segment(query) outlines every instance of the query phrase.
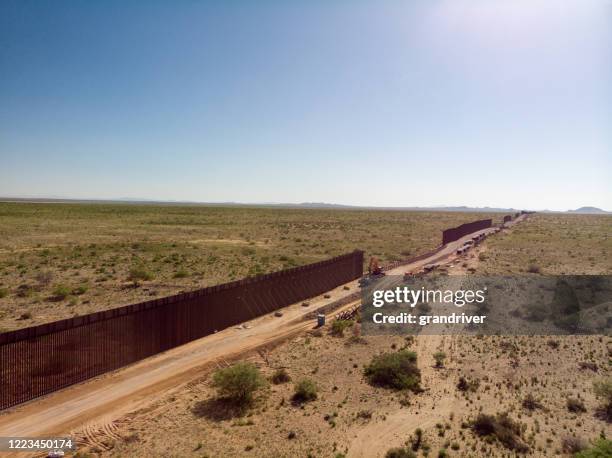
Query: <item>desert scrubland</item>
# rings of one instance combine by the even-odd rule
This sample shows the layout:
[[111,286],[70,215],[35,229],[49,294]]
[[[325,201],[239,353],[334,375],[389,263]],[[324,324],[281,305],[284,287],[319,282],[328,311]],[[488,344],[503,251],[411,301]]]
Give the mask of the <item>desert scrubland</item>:
[[[612,337],[602,336],[363,336],[356,320],[334,323],[249,355],[239,361],[227,361],[216,371],[203,371],[200,378],[119,420],[80,432],[83,443],[79,456],[190,456],[205,457],[244,456],[273,457],[308,456],[317,457],[504,456],[525,455],[534,456],[608,456],[610,444],[611,428],[612,391],[611,381]],[[533,215],[529,220],[490,238],[463,258],[452,260],[444,270],[451,275],[513,273],[529,275],[554,274],[610,274],[610,217],[563,215]],[[601,455],[588,455],[594,446],[608,447]],[[231,378],[243,381],[237,397]]]
[[162,205],[47,203],[0,203],[0,331],[10,330],[97,311],[318,261],[357,249],[365,250],[367,255],[375,255],[385,262],[424,252],[440,244],[442,230],[475,219],[489,217],[499,221],[501,214],[436,213],[363,210],[336,210]]

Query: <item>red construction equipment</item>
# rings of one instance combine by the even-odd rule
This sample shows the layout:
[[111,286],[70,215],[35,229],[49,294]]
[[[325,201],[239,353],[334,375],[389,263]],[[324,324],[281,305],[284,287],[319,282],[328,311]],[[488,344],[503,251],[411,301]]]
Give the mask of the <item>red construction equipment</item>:
[[370,276],[375,276],[384,275],[381,266],[380,266],[378,258],[374,256],[373,255],[370,259],[369,265],[368,272]]

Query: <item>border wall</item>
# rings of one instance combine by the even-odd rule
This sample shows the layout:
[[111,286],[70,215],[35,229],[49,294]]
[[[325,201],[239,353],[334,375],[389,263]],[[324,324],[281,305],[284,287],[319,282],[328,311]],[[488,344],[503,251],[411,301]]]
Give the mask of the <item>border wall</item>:
[[479,220],[468,223],[452,228],[443,231],[442,238],[442,245],[455,241],[467,235],[480,230],[492,227],[492,219],[485,219],[483,220]]
[[[351,253],[315,263],[201,289],[189,292],[8,332],[0,333],[0,410],[10,407],[119,368],[286,306],[323,293],[363,275],[364,252],[357,250]],[[442,245],[432,250],[408,259],[395,261],[383,269],[387,270],[427,258],[443,250],[447,244],[475,232],[492,226],[491,218],[468,223],[443,231]],[[513,217],[507,214],[503,222]],[[533,213],[524,211],[520,214]]]
[[226,328],[322,293],[362,276],[363,272],[363,251],[354,252],[316,263],[171,296],[0,334],[0,406],[1,410],[119,368]]

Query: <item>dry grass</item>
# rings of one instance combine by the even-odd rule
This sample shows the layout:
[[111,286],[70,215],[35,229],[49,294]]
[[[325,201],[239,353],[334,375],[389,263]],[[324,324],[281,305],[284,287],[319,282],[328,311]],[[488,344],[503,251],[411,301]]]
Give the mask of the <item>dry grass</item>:
[[[445,448],[451,456],[508,456],[508,448],[529,449],[534,456],[550,456],[560,453],[567,444],[567,437],[578,437],[587,442],[596,439],[604,430],[610,435],[610,426],[594,416],[599,404],[592,390],[592,374],[580,371],[575,359],[586,354],[599,364],[605,364],[608,358],[606,347],[612,340],[596,336],[565,338],[559,349],[548,348],[545,337],[485,337],[447,336],[442,338],[448,358],[444,371],[423,364],[423,393],[396,392],[368,384],[362,369],[369,364],[373,355],[391,351],[391,346],[402,347],[407,342],[399,336],[365,336],[366,345],[348,345],[349,337],[339,338],[324,332],[320,337],[305,335],[283,344],[262,357],[257,354],[249,359],[259,366],[265,376],[273,376],[276,367],[283,367],[294,380],[311,379],[318,388],[317,399],[304,404],[292,403],[293,384],[270,385],[251,411],[244,416],[206,417],[194,415],[192,406],[212,400],[216,395],[208,377],[161,401],[150,409],[130,416],[130,433],[141,438],[136,442],[116,441],[109,456],[144,456],[148,453],[175,456],[301,456],[332,457],[348,451],[356,437],[366,436],[375,442],[380,457],[390,447],[412,447],[411,437],[417,427],[423,429],[418,452],[429,449],[429,456],[437,456],[438,450]],[[498,436],[477,435],[470,427],[481,413],[494,416],[507,412],[516,428],[511,438],[501,430]],[[437,336],[419,336],[409,348],[422,355],[431,354],[429,342]],[[581,399],[588,412],[578,414],[567,410],[566,400],[568,396]],[[480,383],[473,391],[456,389],[457,382],[463,373]],[[527,410],[523,405],[523,400],[531,395],[540,400],[546,409]],[[519,365],[515,366],[514,357],[505,351],[509,341],[519,352]],[[201,447],[196,454],[191,453],[199,442]]]
[[[209,374],[117,422],[120,440],[110,436],[96,438],[111,450],[101,451],[93,443],[80,449],[82,453],[98,452],[104,456],[259,456],[263,457],[292,456],[332,457],[346,455],[382,456],[390,448],[414,449],[418,456],[509,456],[517,446],[535,456],[554,456],[591,442],[601,435],[612,436],[611,425],[598,414],[604,401],[596,397],[592,382],[610,377],[611,338],[606,336],[526,337],[423,336],[406,338],[398,336],[359,336],[361,345],[351,343],[355,335],[336,336],[325,330],[297,337],[269,351],[251,355],[248,360],[258,366],[266,378],[272,378],[281,369],[287,373],[283,380],[311,380],[317,388],[317,398],[305,403],[291,403],[295,388],[293,383],[268,384],[254,400],[249,412],[222,411],[222,416],[215,401],[217,394]],[[425,248],[437,244],[438,226],[450,226],[457,215],[354,212],[345,213],[239,209],[262,223],[253,227],[246,245],[256,250],[252,260],[265,253],[283,253],[300,247],[304,256],[332,255],[324,249],[345,251],[351,242],[383,254],[420,240]],[[487,256],[471,258],[465,263],[479,273],[525,273],[533,263],[544,273],[612,273],[610,254],[610,218],[570,215],[536,215],[530,220],[486,241],[481,248]],[[416,352],[422,390],[415,392],[390,390],[369,384],[363,372],[374,356],[404,349]],[[471,427],[481,413],[499,420],[505,412],[513,422],[500,422],[509,431],[479,435]],[[385,219],[412,219],[412,233],[406,235],[400,224],[384,224]],[[301,224],[323,224],[308,215],[317,215],[330,226],[308,229],[286,219],[303,218]],[[188,226],[176,225],[177,246],[191,246],[185,235]],[[216,252],[219,259],[225,254],[244,246],[226,243]],[[162,245],[168,234],[161,232],[147,243]],[[434,354],[445,352],[444,367],[435,367]],[[127,256],[146,256],[123,242]],[[171,272],[151,267],[158,280]],[[292,236],[277,231],[282,221],[287,232],[298,231]],[[597,372],[581,368],[584,362],[598,368]],[[435,237],[421,232],[435,226]],[[189,234],[194,238],[214,237],[207,234]],[[223,237],[229,239],[236,237],[229,229]],[[343,220],[347,225],[344,231],[337,229]],[[269,232],[268,240],[255,235]],[[434,216],[445,222],[432,224]],[[235,219],[239,211],[228,210]],[[27,278],[34,278],[34,272],[27,272]],[[9,295],[14,301],[14,285]]]
[[567,215],[535,214],[523,223],[516,226],[509,231],[488,239],[486,255],[480,261],[478,274],[535,273],[552,275],[575,274],[599,274],[612,272],[612,215]]
[[[8,330],[105,309],[224,282],[244,277],[317,261],[359,248],[386,261],[425,251],[439,245],[442,229],[485,216],[462,213],[438,213],[387,211],[299,209],[163,205],[101,204],[50,204],[0,203],[0,330]],[[62,290],[60,296],[53,293],[58,286]],[[30,313],[30,318],[18,319],[25,313]],[[78,287],[84,293],[72,294]]]

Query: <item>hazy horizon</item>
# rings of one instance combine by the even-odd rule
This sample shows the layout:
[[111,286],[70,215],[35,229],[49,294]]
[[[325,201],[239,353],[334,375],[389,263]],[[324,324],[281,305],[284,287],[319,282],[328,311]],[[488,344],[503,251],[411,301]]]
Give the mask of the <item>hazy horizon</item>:
[[371,207],[429,207],[454,206],[565,210],[588,206],[612,210],[612,85],[612,2],[604,0],[486,2],[460,0],[435,2],[231,2],[172,3],[156,2],[1,2],[0,11],[0,196],[36,198],[55,196],[71,199],[141,199],[162,201],[284,203],[320,202]]
[[318,208],[334,207],[343,208],[350,208],[399,209],[454,209],[465,208],[467,212],[474,208],[478,210],[507,211],[514,210],[564,212],[572,211],[582,208],[595,208],[611,214],[607,209],[588,205],[562,210],[553,210],[546,208],[536,208],[489,206],[469,206],[458,204],[427,206],[415,206],[407,204],[401,206],[348,204],[333,202],[318,202],[308,201],[304,202],[262,201],[252,201],[248,202],[238,201],[207,201],[185,200],[168,200],[137,197],[97,198],[98,197],[80,198],[74,198],[58,196],[20,196],[0,195],[0,202],[20,201],[29,202],[43,202],[49,201],[53,203],[76,202],[102,202],[137,204],[166,204],[215,206],[300,206]]

